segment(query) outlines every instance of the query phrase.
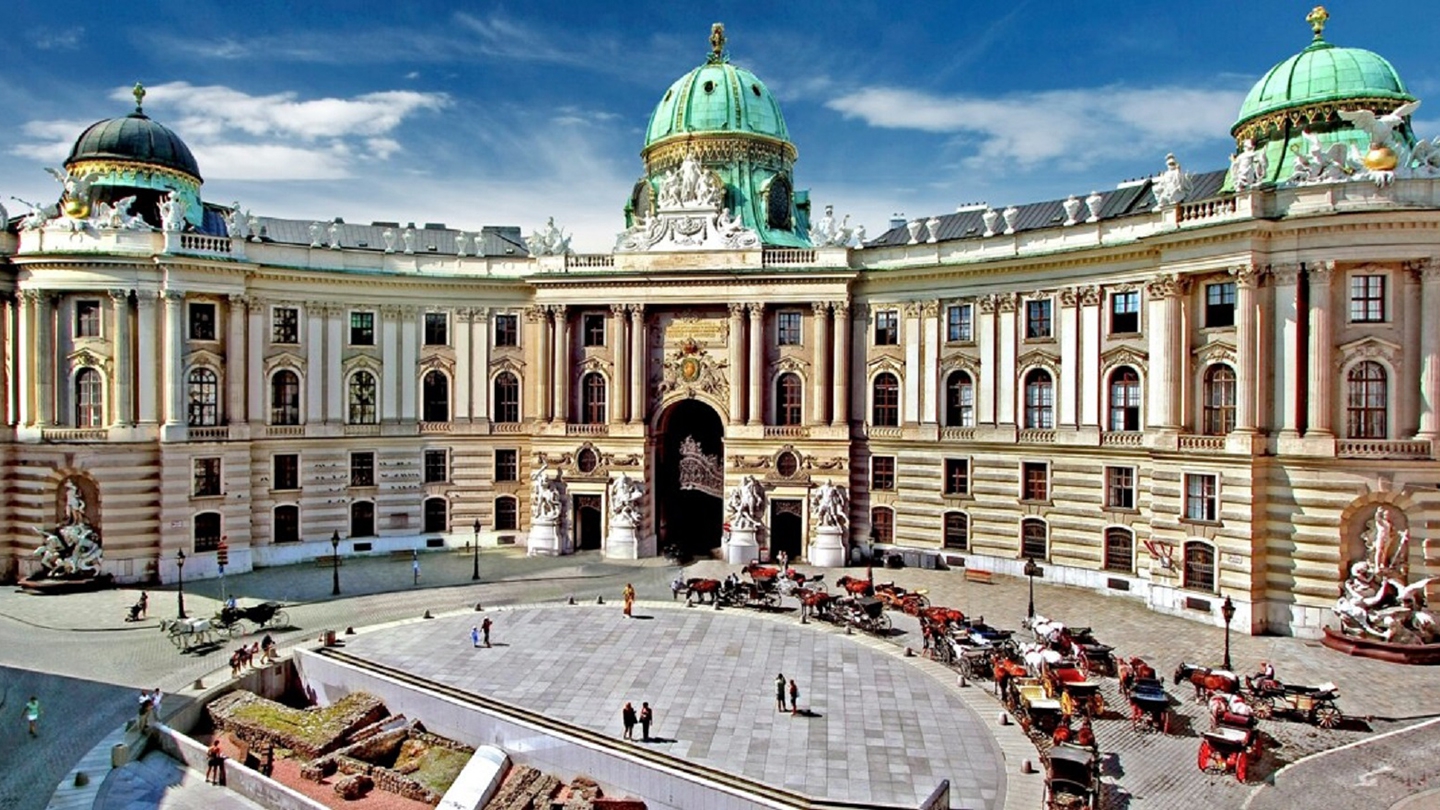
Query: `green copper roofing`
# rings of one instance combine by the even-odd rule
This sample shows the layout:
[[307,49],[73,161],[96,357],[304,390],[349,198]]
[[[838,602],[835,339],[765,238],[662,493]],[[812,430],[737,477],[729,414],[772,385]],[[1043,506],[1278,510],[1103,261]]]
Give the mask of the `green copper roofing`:
[[789,136],[778,102],[761,80],[749,71],[723,62],[712,61],[694,69],[672,84],[653,111],[646,134],[645,148],[671,136],[699,133],[749,133],[788,142]]
[[1338,47],[1318,38],[1301,52],[1279,63],[1254,85],[1241,107],[1234,129],[1255,118],[1281,110],[1314,104],[1352,99],[1394,99],[1401,102],[1414,100],[1391,64],[1379,55],[1364,49]]

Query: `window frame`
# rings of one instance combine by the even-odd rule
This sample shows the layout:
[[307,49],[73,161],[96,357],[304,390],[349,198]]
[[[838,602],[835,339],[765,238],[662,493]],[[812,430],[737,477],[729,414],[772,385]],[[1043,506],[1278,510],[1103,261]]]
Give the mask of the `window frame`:
[[495,531],[513,531],[518,530],[519,520],[518,499],[512,495],[495,496],[493,504],[494,513],[493,518]]
[[[375,314],[374,310],[351,310],[349,314],[348,345],[373,347],[376,345]],[[368,324],[362,322],[357,324],[357,319],[368,319]]]
[[[1040,430],[1054,430],[1055,412],[1054,377],[1047,368],[1030,368],[1023,377],[1024,406],[1025,410],[1023,424],[1025,429]],[[1040,375],[1044,376],[1043,384],[1039,379]]]
[[292,346],[300,344],[299,308],[284,306],[273,306],[271,310],[270,344],[275,345],[281,345]]
[[519,466],[519,450],[515,448],[494,448],[494,481],[499,482],[518,482],[520,477]]
[[211,510],[195,514],[192,519],[192,553],[206,553],[215,552],[224,538],[224,525],[223,514],[218,511]]
[[876,309],[875,314],[873,334],[873,341],[875,346],[900,346],[900,327],[899,310],[894,308]]
[[509,370],[502,370],[492,379],[491,418],[495,423],[516,424],[521,421],[521,386],[518,376]]
[[74,396],[74,427],[85,428],[96,428],[105,426],[106,413],[105,402],[105,379],[100,370],[91,366],[82,366],[76,370],[71,384]]
[[1235,327],[1236,323],[1237,295],[1237,284],[1233,281],[1222,281],[1204,284],[1204,328],[1210,329]]
[[775,379],[774,400],[774,424],[778,426],[801,426],[804,422],[804,385],[798,374],[790,371],[780,373]]
[[[1134,432],[1142,429],[1141,416],[1141,408],[1143,400],[1142,383],[1138,370],[1128,365],[1121,365],[1109,371],[1107,388],[1107,418],[1108,429],[1112,432]],[[1131,375],[1130,379],[1120,379],[1122,374]]]
[[[968,514],[963,511],[952,511],[945,512],[942,518],[942,546],[943,550],[964,551],[969,551],[970,522]],[[961,539],[957,542],[952,542],[952,537],[958,535]]]
[[[446,498],[439,496],[432,496],[424,499],[422,503],[422,534],[441,534],[450,532],[450,504]],[[437,503],[439,505],[438,518],[434,507]]]
[[[1105,465],[1104,470],[1104,501],[1106,509],[1114,511],[1137,511],[1138,489],[1138,470],[1135,466],[1115,465]],[[1120,503],[1122,499],[1129,502]]]
[[948,374],[945,381],[945,427],[975,427],[975,390],[973,377],[966,369],[955,369]]
[[[1118,290],[1109,293],[1109,335],[1128,335],[1141,334],[1140,292],[1136,290]],[[1133,328],[1127,329],[1121,328],[1121,322],[1117,321],[1117,316],[1125,316],[1133,319]],[[1124,307],[1122,310],[1116,307]]]
[[[1040,518],[1032,516],[1023,517],[1020,523],[1020,559],[1027,559],[1048,560],[1049,544],[1049,531],[1048,522]],[[1041,553],[1035,553],[1035,548],[1032,544],[1035,539],[1030,533],[1038,528],[1042,546]]]
[[974,329],[973,304],[967,303],[947,305],[946,314],[946,343],[969,343],[974,342]]
[[375,451],[352,451],[349,456],[349,487],[354,488],[375,487],[376,457]]
[[74,318],[72,330],[72,336],[77,339],[90,338],[99,338],[103,336],[103,309],[100,299],[81,298],[74,301]]
[[[1215,546],[1210,542],[1192,538],[1185,541],[1182,546],[1182,589],[1214,594],[1218,592],[1218,555]],[[1208,562],[1201,562],[1192,558],[1192,550],[1203,554],[1208,557]]]
[[223,458],[218,456],[206,456],[192,459],[192,479],[191,498],[210,498],[223,496]]
[[[379,423],[379,389],[377,376],[368,369],[362,368],[352,372],[346,382],[346,423],[354,425],[374,425]],[[368,404],[360,395],[365,391],[359,384],[362,375],[369,380],[368,390],[369,394]]]
[[[1348,439],[1389,440],[1389,369],[1383,364],[1374,360],[1362,360],[1351,365],[1345,371],[1345,434]],[[1378,376],[1357,378],[1357,374],[1373,368]]]
[[[890,371],[882,371],[874,376],[871,381],[871,427],[898,427],[900,423],[900,388],[898,375]],[[882,380],[888,380],[882,394],[881,386]]]
[[[1236,402],[1237,398],[1238,376],[1233,368],[1225,363],[1213,363],[1205,369],[1202,377],[1201,394],[1201,435],[1223,436],[1234,431],[1238,414]],[[1228,379],[1218,379],[1222,373],[1228,375]]]
[[[378,537],[375,502],[370,500],[359,500],[352,502],[348,511],[349,534],[351,538],[365,538]],[[368,514],[363,516],[359,513],[363,510],[368,510]]]
[[776,312],[776,346],[802,346],[803,322],[803,315],[800,310],[783,309]]
[[[445,423],[451,421],[452,387],[450,377],[438,368],[431,368],[421,377],[421,421],[429,423]],[[443,400],[438,395],[443,385]]]
[[607,317],[604,313],[592,312],[586,312],[581,314],[582,347],[604,347],[606,343]]
[[894,543],[895,517],[895,510],[888,506],[874,506],[870,512],[871,538],[874,543],[889,545]]
[[870,459],[870,474],[869,479],[871,491],[894,491],[896,487],[896,457],[889,455],[872,455]]
[[450,483],[450,451],[443,448],[427,448],[422,451],[422,484],[437,484]]
[[1040,504],[1049,503],[1051,499],[1051,466],[1049,461],[1021,461],[1020,468],[1020,484],[1019,501],[1026,503],[1035,503]]
[[607,422],[608,414],[608,383],[603,374],[598,371],[588,371],[582,375],[580,380],[581,398],[581,423],[586,424],[603,424]]
[[1182,481],[1184,496],[1183,513],[1185,522],[1207,524],[1216,524],[1220,522],[1220,476],[1216,473],[1186,472]]
[[968,497],[970,493],[970,460],[967,456],[962,458],[948,457],[943,460],[942,494],[953,497]]
[[495,348],[512,347],[519,347],[519,315],[512,313],[496,313],[492,327],[492,343]]
[[[1135,532],[1127,527],[1119,526],[1110,526],[1105,529],[1102,544],[1102,570],[1116,573],[1133,574],[1135,566]],[[1118,555],[1114,553],[1114,541],[1123,536],[1125,544],[1125,558],[1123,568],[1118,563]]]
[[[273,543],[282,543],[301,542],[303,535],[301,528],[301,512],[298,504],[278,504],[272,510],[271,538]],[[286,536],[281,536],[282,527],[286,530]],[[282,512],[287,516],[282,523],[281,516]],[[293,518],[293,525],[289,524]]]
[[1053,300],[1049,298],[1026,299],[1025,318],[1025,337],[1026,341],[1043,340],[1050,340],[1054,338]]
[[[1389,291],[1388,275],[1383,273],[1370,273],[1356,272],[1349,277],[1348,294],[1348,304],[1349,322],[1353,324],[1376,324],[1388,322],[1389,309],[1387,300]],[[1373,289],[1372,282],[1379,290]]]
[[[278,453],[271,456],[271,490],[283,492],[300,491],[302,487],[299,462],[300,454],[296,453]],[[292,486],[281,486],[282,483],[290,483]]]
[[423,346],[431,347],[436,346],[450,346],[449,313],[445,311],[432,311],[424,312],[422,318]]
[[[197,365],[190,368],[186,374],[186,415],[188,427],[214,427],[220,424],[219,394],[220,384],[220,376],[214,369],[204,365]],[[208,374],[208,380],[202,378]],[[197,375],[203,379],[197,380]]]
[[[218,307],[214,302],[200,301],[189,301],[187,305],[186,330],[187,340],[197,342],[218,342]],[[208,323],[201,315],[208,312]],[[208,327],[208,336],[205,335]]]
[[[290,368],[278,368],[269,377],[270,426],[298,426],[303,424],[303,380],[298,372]],[[287,380],[293,380],[293,391],[290,382],[285,383],[283,388],[279,387],[282,375],[287,375]]]

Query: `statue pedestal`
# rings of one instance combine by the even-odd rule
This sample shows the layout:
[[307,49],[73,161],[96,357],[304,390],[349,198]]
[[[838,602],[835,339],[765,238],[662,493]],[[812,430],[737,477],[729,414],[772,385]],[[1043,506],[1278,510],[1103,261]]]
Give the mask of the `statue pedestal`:
[[636,527],[632,525],[618,525],[612,522],[609,535],[606,540],[604,556],[608,559],[638,559],[638,544]]
[[816,531],[816,536],[810,547],[808,560],[811,565],[819,567],[842,567],[846,565],[848,555],[844,538],[845,530],[838,526],[821,526]]
[[748,529],[731,529],[729,540],[723,550],[727,564],[738,565],[744,565],[756,560],[758,553],[758,545],[756,539],[757,529],[752,528]]
[[527,556],[558,556],[565,553],[555,520],[533,522],[527,540]]

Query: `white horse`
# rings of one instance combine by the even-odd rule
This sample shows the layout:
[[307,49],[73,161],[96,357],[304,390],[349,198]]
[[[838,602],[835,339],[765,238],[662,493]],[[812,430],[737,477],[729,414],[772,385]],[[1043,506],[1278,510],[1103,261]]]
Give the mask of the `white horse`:
[[171,640],[176,646],[187,650],[193,647],[209,643],[211,639],[212,623],[210,618],[191,618],[183,620],[173,619],[162,619],[159,626],[162,633],[166,633]]

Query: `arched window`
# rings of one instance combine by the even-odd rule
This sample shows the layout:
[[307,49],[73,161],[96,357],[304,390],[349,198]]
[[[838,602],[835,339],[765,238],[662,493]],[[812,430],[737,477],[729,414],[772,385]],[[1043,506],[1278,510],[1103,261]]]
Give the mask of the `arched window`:
[[507,496],[495,498],[494,507],[494,514],[495,530],[500,531],[518,529],[518,507],[516,498]]
[[194,553],[213,552],[218,548],[222,538],[222,515],[217,512],[207,512],[194,515],[193,522]]
[[1130,530],[1120,527],[1111,527],[1105,531],[1104,545],[1104,570],[1128,573],[1133,572],[1134,535]]
[[294,371],[282,369],[274,374],[271,381],[271,425],[300,425],[300,379]]
[[894,511],[887,507],[876,507],[871,509],[871,538],[874,543],[883,544],[894,543]]
[[348,389],[348,423],[353,424],[375,424],[377,420],[377,385],[375,376],[367,371],[358,371],[350,377]]
[[74,380],[75,423],[76,427],[99,427],[103,425],[103,382],[100,374],[96,369],[87,367],[79,370],[76,374]]
[[422,421],[429,422],[449,422],[449,380],[441,371],[431,370],[425,374],[422,383],[422,394],[423,400]]
[[585,424],[602,424],[606,422],[607,388],[604,376],[598,372],[592,371],[585,374],[581,380],[582,411],[580,420]]
[[948,376],[946,383],[946,398],[945,425],[952,427],[974,427],[974,388],[973,381],[969,373],[964,371],[955,371]]
[[196,367],[191,370],[187,379],[187,425],[192,426],[215,426],[219,424],[218,415],[218,377],[213,370],[203,367]]
[[899,390],[898,381],[895,375],[885,371],[874,378],[873,387],[872,426],[899,426],[898,406],[899,402]]
[[1137,371],[1127,366],[1123,366],[1113,371],[1110,378],[1109,415],[1109,431],[1140,431],[1140,381]]
[[1388,439],[1387,408],[1387,376],[1383,366],[1373,361],[1363,361],[1351,367],[1347,374],[1347,437],[1359,439]]
[[495,377],[493,385],[492,420],[498,423],[518,423],[520,419],[520,385],[515,375],[506,370]]
[[284,505],[276,507],[273,514],[272,541],[276,543],[296,542],[300,541],[300,532],[299,507],[294,505]]
[[962,512],[949,512],[944,515],[944,530],[943,541],[945,549],[968,550],[969,525],[968,516]]
[[1215,364],[1206,369],[1203,384],[1202,431],[1205,435],[1224,435],[1233,431],[1235,426],[1236,406],[1236,375],[1229,365]]
[[1215,579],[1215,552],[1212,546],[1205,542],[1191,541],[1184,544],[1184,567],[1183,574],[1184,588],[1209,592],[1214,592],[1216,588]]
[[775,424],[782,426],[797,426],[802,424],[802,386],[799,376],[793,373],[784,373],[777,377],[775,391]]
[[435,497],[425,499],[423,506],[423,532],[428,533],[442,533],[448,531],[448,503],[445,498]]
[[375,511],[373,502],[367,501],[360,501],[352,504],[350,510],[350,537],[370,537],[375,536]]
[[1045,559],[1048,551],[1048,527],[1044,521],[1036,518],[1027,518],[1022,521],[1021,528],[1022,543],[1021,556],[1026,558]]
[[1044,369],[1034,369],[1025,377],[1025,408],[1024,427],[1028,429],[1053,429],[1054,425],[1053,407],[1054,403],[1053,381],[1049,372]]

